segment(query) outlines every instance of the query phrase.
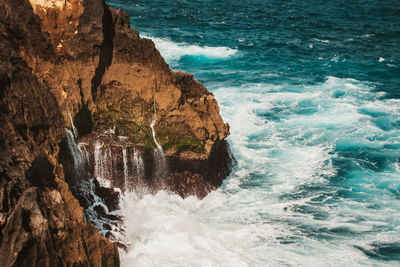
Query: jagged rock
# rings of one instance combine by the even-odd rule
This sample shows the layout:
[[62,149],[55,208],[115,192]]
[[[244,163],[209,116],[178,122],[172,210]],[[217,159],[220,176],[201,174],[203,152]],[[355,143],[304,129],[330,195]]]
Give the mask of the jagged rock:
[[[163,139],[167,154],[175,154],[180,152],[176,145],[181,139],[193,139],[200,143],[203,152],[192,156],[198,158],[207,158],[216,140],[223,140],[229,133],[229,126],[222,121],[217,104],[212,94],[189,73],[171,70],[159,53],[151,40],[140,38],[138,32],[130,27],[129,16],[123,11],[110,8],[100,1],[86,0],[53,1],[43,5],[43,1],[30,0],[36,12],[42,19],[43,30],[47,33],[56,53],[60,55],[56,60],[43,57],[35,57],[36,61],[26,60],[35,63],[30,65],[36,75],[48,83],[63,111],[66,124],[70,124],[66,111],[68,106],[73,114],[89,113],[82,125],[93,124],[95,131],[102,131],[114,126],[119,130],[127,132],[140,145],[148,145],[146,137],[149,133],[149,126],[154,116],[154,101],[157,114],[156,131]],[[121,124],[131,126],[137,133],[129,133]],[[89,133],[79,126],[78,129],[81,134]],[[62,49],[57,48],[61,41],[62,39]],[[78,125],[80,118],[74,117]],[[76,13],[70,14],[75,7]],[[68,26],[64,25],[69,20]]]
[[[219,186],[230,171],[233,160],[226,139],[230,127],[222,121],[215,97],[189,73],[171,70],[151,40],[141,38],[136,30],[131,29],[128,15],[124,11],[111,9],[102,0],[0,0],[0,113],[2,126],[0,144],[0,194],[1,266],[57,266],[118,265],[118,252],[115,244],[100,236],[95,227],[84,220],[82,205],[86,210],[86,220],[90,219],[87,209],[110,221],[95,224],[105,236],[113,240],[113,221],[120,221],[119,217],[112,217],[107,212],[118,208],[119,193],[144,186],[151,192],[161,189],[173,191],[184,197],[191,195],[202,197]],[[77,132],[79,136],[74,136],[81,144],[75,144],[73,152],[64,131],[65,127]],[[94,196],[102,198],[107,207],[89,206],[95,202]],[[73,153],[82,153],[78,162]],[[99,161],[103,154],[103,162]]]
[[[124,136],[132,146],[140,149],[149,150],[156,148],[150,128],[151,121],[158,116],[154,126],[157,138],[163,149],[171,167],[166,175],[174,173],[173,180],[177,181],[176,172],[192,173],[197,181],[197,174],[203,177],[205,191],[218,187],[230,170],[232,158],[214,158],[214,163],[209,161],[212,149],[222,142],[229,133],[229,125],[224,123],[219,113],[218,105],[213,95],[189,73],[171,70],[160,54],[151,40],[141,38],[136,30],[131,29],[128,15],[123,10],[115,10],[99,0],[86,0],[48,1],[30,0],[35,13],[41,18],[43,35],[53,47],[52,53],[40,53],[29,47],[25,49],[24,58],[38,78],[46,83],[55,96],[63,114],[65,126],[72,127],[67,112],[71,111],[74,122],[83,141],[93,144],[94,138],[106,143],[112,142],[118,147],[122,146],[116,136]],[[116,165],[113,185],[121,188],[122,168],[121,159]],[[146,168],[147,185],[151,185],[153,171]],[[120,149],[114,149],[117,160],[122,158]],[[93,175],[94,165],[93,160],[88,166]],[[205,171],[213,164],[213,172]],[[149,167],[153,159],[147,157]],[[229,150],[227,146],[223,148]]]
[[45,83],[35,77],[24,59],[28,52],[32,59],[39,55],[52,54],[51,46],[41,32],[39,19],[33,12],[32,8],[27,1],[2,1],[0,3],[0,120],[2,127],[0,131],[0,201],[1,216],[0,225],[0,266],[111,266],[119,264],[117,247],[99,234],[94,226],[84,221],[83,210],[71,193],[65,181],[61,164],[57,162],[58,144],[64,136],[63,120],[56,100]]

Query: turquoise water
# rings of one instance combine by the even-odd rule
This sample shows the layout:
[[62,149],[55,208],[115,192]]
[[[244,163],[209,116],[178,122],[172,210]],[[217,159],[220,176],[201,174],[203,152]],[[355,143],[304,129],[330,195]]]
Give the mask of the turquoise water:
[[400,266],[400,6],[398,1],[205,1],[149,1],[113,0],[108,2],[111,6],[124,9],[131,17],[131,25],[140,31],[142,37],[152,38],[171,67],[191,72],[215,94],[220,106],[222,116],[231,126],[230,143],[238,164],[232,174],[222,187],[202,200],[191,197],[184,200],[164,192],[139,198],[133,193],[126,197],[121,213],[126,217],[126,236],[131,245],[128,252],[121,252],[124,266]]

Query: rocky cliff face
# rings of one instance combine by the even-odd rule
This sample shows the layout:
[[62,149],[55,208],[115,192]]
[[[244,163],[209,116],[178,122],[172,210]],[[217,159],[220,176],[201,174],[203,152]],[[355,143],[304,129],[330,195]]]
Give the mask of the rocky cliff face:
[[[36,76],[47,84],[55,96],[63,114],[65,126],[71,128],[75,127],[78,140],[91,158],[85,160],[92,175],[112,187],[128,184],[138,184],[134,180],[136,165],[135,156],[144,161],[144,173],[142,183],[149,187],[157,188],[161,186],[157,176],[163,176],[162,187],[176,192],[182,195],[195,194],[202,197],[210,190],[219,186],[224,178],[229,174],[232,159],[225,138],[229,133],[229,126],[222,121],[217,103],[213,95],[189,73],[171,70],[159,53],[151,40],[140,38],[138,32],[130,27],[129,18],[125,12],[109,8],[105,3],[98,0],[52,1],[30,0],[35,12],[42,20],[42,30],[50,41],[56,57],[39,56],[25,53],[24,57]],[[105,157],[111,152],[113,162]],[[164,159],[160,159],[157,151],[161,152]],[[161,165],[165,165],[163,170],[159,170]],[[124,171],[124,166],[129,169]]]
[[[173,191],[184,197],[188,195],[203,197],[211,190],[219,186],[230,171],[232,160],[225,138],[229,133],[229,126],[223,122],[214,96],[189,73],[171,70],[150,40],[141,38],[136,30],[130,28],[129,18],[125,12],[110,8],[100,0],[0,0],[0,113],[2,125],[0,144],[1,209],[0,220],[1,266],[118,265],[118,252],[115,245],[103,237],[98,232],[112,240],[119,241],[117,228],[121,227],[121,219],[111,213],[118,208],[118,198],[121,193],[132,190],[139,192],[152,192],[162,189]],[[85,221],[93,222],[97,228]]]
[[[47,82],[55,95],[67,121],[67,107],[71,110],[72,115],[82,115],[74,118],[81,136],[91,132],[88,123],[93,125],[96,130],[100,130],[115,126],[123,133],[135,138],[136,144],[148,145],[146,138],[148,129],[156,111],[158,116],[156,127],[158,135],[163,135],[165,144],[170,136],[176,139],[190,138],[200,142],[204,152],[192,157],[207,157],[216,140],[223,140],[229,133],[228,125],[223,123],[218,107],[213,95],[200,83],[195,80],[192,75],[181,71],[172,71],[156,49],[152,41],[140,38],[136,30],[130,29],[129,17],[123,11],[110,8],[100,1],[45,1],[31,0],[32,6],[43,22],[43,31],[49,34],[54,50],[59,56],[56,60],[37,57],[27,59],[36,75]],[[138,133],[129,133],[127,128],[119,127],[121,123],[130,124],[135,123],[137,127],[146,128]],[[176,143],[170,140],[168,147],[171,155],[176,152]],[[90,113],[92,121],[84,116],[84,112]]]
[[34,56],[40,53],[51,55],[51,47],[41,32],[39,19],[34,15],[28,1],[0,1],[0,119],[2,127],[0,133],[0,266],[111,266],[118,265],[118,251],[116,246],[100,235],[95,227],[84,220],[83,209],[72,195],[68,185],[64,180],[63,166],[56,160],[59,150],[58,144],[64,137],[63,119],[56,99],[44,82],[37,79],[22,57],[26,52]]

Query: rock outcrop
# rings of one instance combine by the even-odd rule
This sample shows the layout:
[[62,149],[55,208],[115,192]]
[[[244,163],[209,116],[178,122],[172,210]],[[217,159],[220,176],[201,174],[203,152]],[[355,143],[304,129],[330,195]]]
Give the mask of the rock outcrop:
[[[63,114],[65,126],[72,129],[75,125],[80,142],[87,145],[86,149],[92,159],[86,161],[91,174],[96,176],[95,148],[96,144],[106,144],[100,152],[105,153],[106,147],[118,154],[112,153],[113,162],[107,162],[114,169],[109,171],[109,178],[96,177],[101,180],[111,179],[109,186],[120,187],[125,183],[123,179],[123,146],[128,154],[126,164],[135,167],[134,156],[130,151],[140,151],[142,157],[146,157],[144,169],[144,185],[158,189],[160,184],[156,176],[160,174],[155,167],[158,160],[150,154],[157,150],[157,142],[162,148],[164,157],[169,168],[164,170],[162,186],[183,196],[195,194],[203,198],[210,190],[219,186],[224,178],[229,174],[232,160],[225,138],[229,133],[229,126],[224,123],[219,113],[218,105],[213,95],[189,73],[171,70],[160,54],[151,40],[138,37],[139,33],[130,27],[129,17],[124,11],[111,8],[99,0],[84,0],[52,1],[30,0],[35,12],[42,20],[42,28],[53,48],[55,57],[39,56],[25,53],[24,57],[38,79],[46,83],[54,94]],[[155,127],[150,127],[153,121]]]
[[57,160],[59,149],[58,144],[65,136],[63,119],[56,99],[45,83],[37,79],[22,56],[27,53],[33,56],[40,54],[51,54],[51,47],[41,32],[40,21],[27,1],[0,1],[0,119],[2,127],[0,133],[0,266],[114,266],[119,264],[117,247],[99,234],[96,228],[84,220],[83,209],[73,195],[64,179],[63,167]]
[[129,17],[124,11],[111,9],[102,0],[0,0],[0,116],[3,127],[0,131],[0,232],[0,266],[118,266],[118,251],[116,245],[107,239],[118,241],[114,231],[122,221],[110,212],[118,208],[118,197],[121,192],[132,190],[152,192],[162,189],[169,190],[182,196],[195,195],[201,197],[221,185],[222,181],[230,172],[233,160],[226,139],[230,127],[222,121],[215,97],[189,73],[171,70],[151,41],[140,37],[138,32],[130,27]]

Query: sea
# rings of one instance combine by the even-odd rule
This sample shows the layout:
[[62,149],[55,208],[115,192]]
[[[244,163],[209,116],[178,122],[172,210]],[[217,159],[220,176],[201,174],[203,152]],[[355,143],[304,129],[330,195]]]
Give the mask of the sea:
[[215,95],[224,121],[230,124],[229,142],[237,163],[232,173],[219,188],[201,200],[195,197],[183,198],[164,191],[140,197],[133,192],[125,196],[120,210],[124,220],[127,251],[121,250],[121,266],[400,266],[400,2],[385,0],[307,0],[174,0],[107,0],[110,6],[123,9],[130,15],[131,27],[140,31],[140,37],[151,38],[171,68],[189,71]]

